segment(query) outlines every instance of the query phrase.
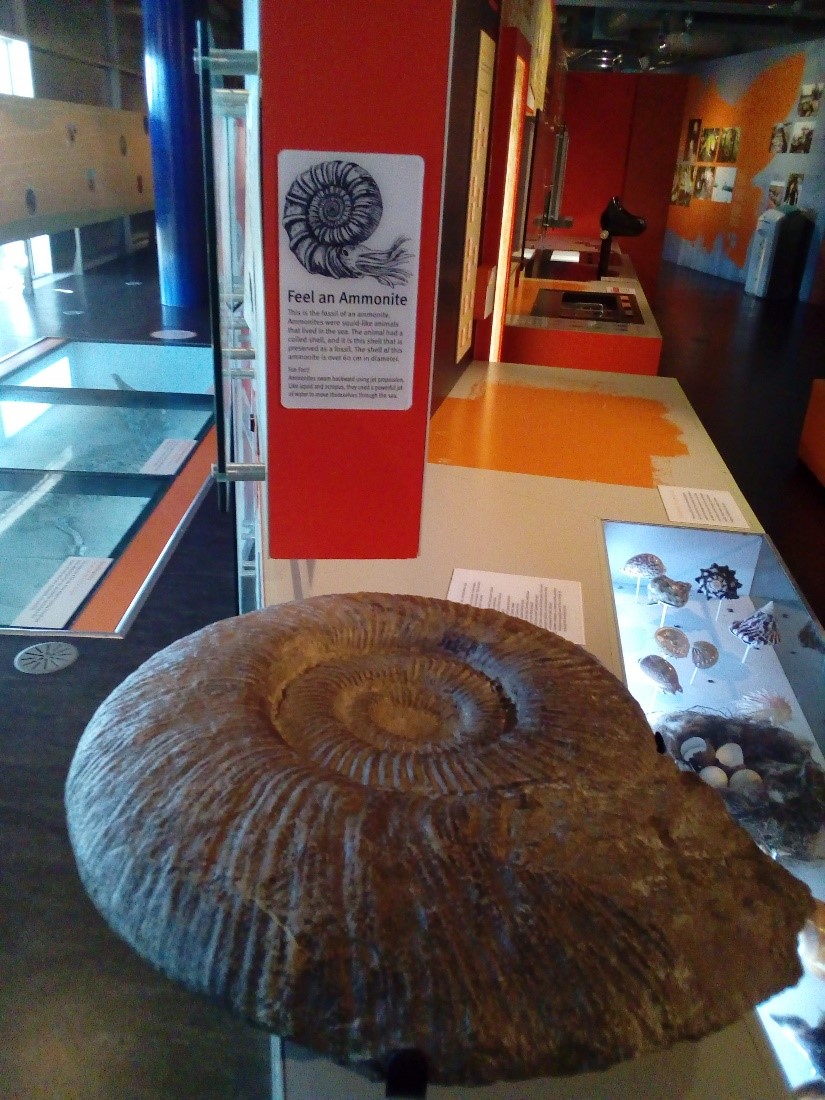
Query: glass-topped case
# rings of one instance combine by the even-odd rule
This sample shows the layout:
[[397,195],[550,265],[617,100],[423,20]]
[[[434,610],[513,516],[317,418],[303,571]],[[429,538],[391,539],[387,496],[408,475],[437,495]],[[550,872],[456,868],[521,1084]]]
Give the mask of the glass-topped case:
[[[761,535],[713,530],[606,522],[604,532],[627,686],[643,708],[660,745],[681,769],[694,772],[718,791],[730,813],[767,853],[808,884],[819,903],[825,902],[825,633],[805,604],[769,540]],[[792,1088],[825,1073],[819,1024],[825,1020],[825,944],[815,928],[821,917],[807,926],[800,942],[805,974],[799,983],[757,1009]]]
[[46,339],[0,361],[0,630],[68,629],[213,423],[211,350],[206,347],[107,343]]

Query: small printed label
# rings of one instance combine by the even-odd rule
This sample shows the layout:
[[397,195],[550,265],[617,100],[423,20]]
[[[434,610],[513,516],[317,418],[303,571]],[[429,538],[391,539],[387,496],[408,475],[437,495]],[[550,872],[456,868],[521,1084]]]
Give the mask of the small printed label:
[[161,475],[175,474],[183,464],[195,446],[195,440],[189,439],[174,439],[170,438],[164,440],[141,468],[140,472],[144,474]]
[[478,607],[494,609],[525,620],[537,626],[555,632],[570,641],[583,645],[585,641],[583,614],[582,587],[579,581],[553,579],[456,568],[453,572],[446,599]]
[[730,493],[725,491],[659,485],[659,491],[669,519],[674,522],[712,527],[750,530],[750,525]]
[[65,626],[111,564],[112,558],[68,557],[52,576],[10,625],[22,627],[61,628]]

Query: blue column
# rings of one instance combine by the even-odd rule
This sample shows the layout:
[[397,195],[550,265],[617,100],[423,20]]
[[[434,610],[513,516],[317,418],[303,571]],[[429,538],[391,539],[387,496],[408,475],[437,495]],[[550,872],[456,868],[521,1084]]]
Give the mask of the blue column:
[[204,199],[198,79],[193,63],[193,53],[196,41],[196,21],[206,15],[206,0],[142,0],[145,52],[145,66],[155,198],[161,301],[164,306],[184,307],[204,304],[208,301],[207,258],[204,218]]

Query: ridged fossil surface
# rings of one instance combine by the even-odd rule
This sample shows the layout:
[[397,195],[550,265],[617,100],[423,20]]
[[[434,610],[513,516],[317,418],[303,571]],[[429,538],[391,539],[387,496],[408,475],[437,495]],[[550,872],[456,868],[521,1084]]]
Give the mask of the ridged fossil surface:
[[641,710],[619,682],[579,646],[497,612],[409,596],[361,595],[314,598],[215,624],[165,649],[137,670],[100,707],[81,739],[66,786],[69,829],[83,882],[104,917],[136,950],[176,980],[218,999],[249,1020],[344,1062],[379,1063],[393,1050],[415,1046],[425,1053],[433,1082],[468,1084],[595,1069],[720,1028],[800,976],[796,937],[813,907],[807,889],[765,856],[729,818],[716,792],[660,754]]

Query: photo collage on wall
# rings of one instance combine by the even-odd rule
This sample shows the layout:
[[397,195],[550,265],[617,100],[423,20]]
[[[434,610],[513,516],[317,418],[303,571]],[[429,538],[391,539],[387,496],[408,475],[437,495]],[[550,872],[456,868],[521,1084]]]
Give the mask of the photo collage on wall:
[[[769,152],[775,155],[788,154],[805,156],[810,153],[818,121],[817,117],[825,88],[825,80],[801,85],[794,116],[789,120],[778,122],[773,126],[769,143]],[[791,206],[799,205],[802,186],[805,176],[804,171],[793,171],[783,178],[771,180],[768,187],[766,210],[784,205]]]
[[689,120],[681,159],[676,166],[671,196],[671,205],[689,206],[692,200],[701,200],[726,203],[731,203],[736,176],[736,168],[742,131],[739,127],[703,127],[702,118],[693,118]]

